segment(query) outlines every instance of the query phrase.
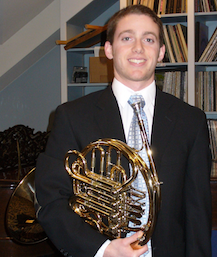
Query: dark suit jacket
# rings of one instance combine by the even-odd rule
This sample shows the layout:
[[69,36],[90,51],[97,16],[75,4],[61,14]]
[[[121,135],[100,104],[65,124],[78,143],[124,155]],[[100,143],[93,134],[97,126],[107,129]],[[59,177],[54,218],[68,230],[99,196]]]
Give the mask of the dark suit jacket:
[[[210,243],[211,231],[211,210],[210,177],[210,154],[207,127],[205,114],[200,110],[185,103],[172,96],[157,90],[156,100],[151,141],[151,146],[156,167],[160,180],[163,184],[161,188],[162,192],[162,203],[156,227],[152,239],[153,257],[211,257]],[[63,165],[64,156],[69,149],[81,150],[91,142],[101,138],[114,138],[126,142],[117,103],[110,87],[106,89],[86,96],[75,101],[64,104],[57,108],[55,120],[45,153],[41,154],[38,160],[36,171],[36,194],[41,208],[38,213],[38,218],[48,236],[59,249],[68,256],[81,257],[94,256],[98,249],[107,238],[93,229],[81,219],[78,215],[73,213],[68,205],[68,199],[72,193],[71,181]]]

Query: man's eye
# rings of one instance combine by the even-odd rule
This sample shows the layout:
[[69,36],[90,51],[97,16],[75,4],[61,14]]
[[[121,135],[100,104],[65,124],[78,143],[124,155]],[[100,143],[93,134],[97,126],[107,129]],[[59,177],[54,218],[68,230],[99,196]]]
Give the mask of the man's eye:
[[129,41],[130,39],[130,37],[125,37],[124,36],[123,41]]
[[151,43],[155,41],[154,40],[150,38],[147,38],[146,41]]

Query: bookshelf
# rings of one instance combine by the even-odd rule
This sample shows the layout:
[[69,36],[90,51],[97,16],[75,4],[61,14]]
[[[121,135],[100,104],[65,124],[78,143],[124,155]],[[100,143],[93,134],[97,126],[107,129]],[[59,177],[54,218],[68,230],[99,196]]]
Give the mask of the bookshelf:
[[[202,84],[206,90],[202,97],[200,95],[199,99],[207,99],[204,102],[204,107],[202,108],[196,101],[195,104],[206,112],[207,117],[208,121],[209,119],[216,123],[217,121],[217,113],[216,102],[217,98],[215,93],[215,91],[217,80],[216,78],[214,85],[208,81],[208,83],[205,82],[210,79],[210,76],[217,76],[217,61],[202,61],[195,59],[195,92],[198,92],[197,88],[201,82],[199,78],[202,76]],[[217,12],[215,11],[207,12],[203,12],[195,12],[195,24],[198,22],[204,24],[206,27],[208,35],[208,42],[216,28],[217,24]],[[212,192],[215,192],[216,196],[217,186],[217,167],[216,169],[217,162],[217,158],[213,158],[212,178],[211,181]],[[217,202],[216,197],[213,197],[213,201],[215,201],[215,207]],[[211,88],[211,94],[210,91],[210,87],[214,87],[214,92]],[[217,229],[217,221],[214,223],[216,224],[215,229]],[[217,142],[215,138],[211,139]],[[212,98],[213,92],[215,96]],[[210,106],[213,103],[214,107]],[[215,130],[216,133],[216,128],[212,128]]]
[[[217,23],[217,14],[216,10],[211,12],[195,12],[195,25],[197,21],[198,22],[202,23],[207,26],[208,32],[208,42],[211,37],[216,27]],[[212,201],[213,213],[213,229],[217,230],[217,207],[216,209],[217,203],[217,160],[214,154],[213,157],[212,167],[211,180]],[[217,63],[216,61],[208,62],[199,62],[196,58],[195,63],[195,83],[200,75],[198,74],[202,72],[203,74],[217,72]],[[210,118],[211,122],[217,123],[217,109],[213,110],[215,111],[210,111],[205,109],[208,121]],[[217,142],[216,138],[215,137],[210,140],[214,142],[213,143]],[[195,92],[197,91],[196,87],[198,86],[196,84],[195,86]],[[217,131],[215,127],[213,133]],[[211,137],[212,133],[210,132]],[[215,100],[217,99],[215,96]],[[209,120],[208,123],[210,122]]]
[[72,83],[73,78],[73,67],[76,66],[84,66],[88,68],[89,66],[89,57],[95,56],[94,55],[94,47],[89,47],[91,48],[72,48],[67,51],[67,101],[70,101],[92,92],[102,89],[103,89],[109,84],[107,83],[90,83],[89,81],[89,77],[88,75],[87,83]]

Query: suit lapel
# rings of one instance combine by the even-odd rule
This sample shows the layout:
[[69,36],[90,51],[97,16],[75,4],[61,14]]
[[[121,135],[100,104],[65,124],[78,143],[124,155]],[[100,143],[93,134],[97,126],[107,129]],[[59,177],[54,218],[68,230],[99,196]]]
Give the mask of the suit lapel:
[[105,90],[101,93],[100,98],[96,100],[95,111],[95,120],[101,132],[103,138],[109,138],[118,139],[125,142],[126,141],[125,139],[123,127],[119,110],[117,102],[110,86]]
[[162,93],[158,88],[157,91],[155,105],[155,109],[154,114],[152,131],[151,146],[152,151],[154,160],[157,167],[158,168],[161,162],[162,156],[170,140],[170,136],[174,128],[175,122],[176,122],[176,118],[172,110],[172,105],[174,104],[170,101],[167,101],[167,100],[164,93]]

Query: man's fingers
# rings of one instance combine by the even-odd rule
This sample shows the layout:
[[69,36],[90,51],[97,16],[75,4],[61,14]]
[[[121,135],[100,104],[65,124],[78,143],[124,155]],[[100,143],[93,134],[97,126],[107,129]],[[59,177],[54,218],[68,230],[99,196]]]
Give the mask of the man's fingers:
[[130,244],[133,250],[138,250],[142,248],[144,246],[139,245],[139,241],[136,241]]
[[137,241],[143,236],[143,232],[141,231],[139,231],[129,237],[127,237],[125,238],[127,242],[127,243],[131,244]]
[[[129,237],[116,239],[112,240],[108,246],[106,248],[103,256],[106,257],[117,256],[121,257],[132,256],[139,256],[146,252],[148,249],[147,245],[141,246],[138,245],[139,241],[139,239],[143,236],[143,232],[141,231],[138,232]],[[132,245],[136,247],[134,249],[132,246]]]
[[147,244],[142,246],[138,243],[141,241],[139,241],[141,237],[142,237],[144,233],[141,231],[139,231],[133,235],[129,237],[130,241],[130,245],[132,248],[134,250],[141,254],[145,253],[148,249]]

